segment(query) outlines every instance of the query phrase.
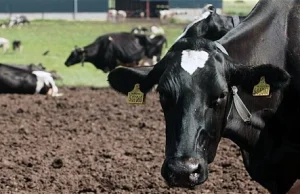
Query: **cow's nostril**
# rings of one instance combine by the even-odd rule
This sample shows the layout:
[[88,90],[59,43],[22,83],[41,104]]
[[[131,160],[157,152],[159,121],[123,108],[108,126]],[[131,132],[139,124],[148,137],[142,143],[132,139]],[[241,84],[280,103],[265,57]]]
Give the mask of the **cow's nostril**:
[[198,179],[199,181],[200,174],[198,173],[192,173],[191,175],[190,173],[189,179],[191,183],[197,183]]

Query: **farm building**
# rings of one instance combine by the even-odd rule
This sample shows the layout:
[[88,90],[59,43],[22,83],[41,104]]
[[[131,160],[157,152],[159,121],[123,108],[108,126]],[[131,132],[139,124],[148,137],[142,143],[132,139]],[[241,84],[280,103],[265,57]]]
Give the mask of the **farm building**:
[[214,4],[218,8],[222,8],[222,0],[0,0],[0,13],[72,13],[76,8],[76,12],[80,13],[97,12],[105,12],[109,9],[125,10],[128,14],[128,17],[139,17],[139,12],[144,12],[146,13],[148,9],[151,17],[157,17],[159,10],[173,8],[202,8],[205,4],[210,3]]

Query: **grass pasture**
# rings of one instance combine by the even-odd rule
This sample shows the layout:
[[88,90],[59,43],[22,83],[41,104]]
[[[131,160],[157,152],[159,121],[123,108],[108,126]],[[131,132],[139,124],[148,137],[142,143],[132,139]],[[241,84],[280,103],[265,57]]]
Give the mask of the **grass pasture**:
[[[100,70],[97,70],[92,64],[86,63],[83,67],[79,64],[67,68],[64,63],[75,45],[84,46],[92,42],[99,36],[111,32],[130,31],[132,27],[139,25],[149,26],[156,23],[147,22],[143,23],[125,22],[127,23],[113,23],[90,21],[66,21],[60,20],[54,21],[42,20],[32,21],[31,26],[25,26],[21,28],[0,29],[0,37],[4,37],[10,40],[21,40],[24,47],[22,53],[12,52],[12,48],[8,53],[4,54],[0,48],[0,57],[2,63],[29,64],[27,63],[41,63],[49,70],[56,70],[63,79],[62,81],[57,81],[57,85],[80,86],[94,86],[98,87],[107,86],[107,75]],[[170,47],[171,44],[182,31],[182,26],[168,26],[164,26],[169,45]],[[45,56],[42,55],[47,50],[51,51]],[[163,50],[165,54],[167,49]]]
[[244,16],[248,15],[248,14],[256,4],[259,1],[257,0],[223,0],[223,12],[229,15],[239,15]]

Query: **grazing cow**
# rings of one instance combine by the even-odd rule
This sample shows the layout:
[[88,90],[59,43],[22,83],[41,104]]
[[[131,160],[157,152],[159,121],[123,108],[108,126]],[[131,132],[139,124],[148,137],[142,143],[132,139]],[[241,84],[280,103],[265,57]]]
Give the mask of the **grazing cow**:
[[132,90],[135,84],[139,83],[142,92],[147,93],[153,85],[158,84],[158,91],[166,122],[166,157],[162,169],[162,175],[170,186],[193,187],[204,182],[208,176],[207,164],[213,162],[221,136],[231,139],[241,148],[245,166],[251,177],[265,187],[273,194],[285,194],[300,176],[300,153],[299,132],[297,122],[300,115],[300,105],[298,100],[300,96],[299,54],[300,52],[298,35],[300,30],[298,14],[300,10],[300,2],[287,0],[276,1],[272,0],[260,0],[245,20],[229,32],[216,43],[199,37],[187,36],[189,28],[185,30],[185,34],[179,38],[162,60],[153,67],[127,68],[119,68],[109,73],[109,82],[113,88],[125,94]]
[[21,68],[18,68],[4,64],[0,64],[0,93],[7,93],[30,94],[45,94],[53,96],[58,96],[62,95],[58,93],[58,89],[50,73],[43,71],[34,71],[30,72]]
[[92,43],[82,48],[75,48],[67,59],[65,63],[66,66],[70,66],[79,63],[89,62],[93,64],[96,68],[100,69],[105,72],[109,72],[115,68],[119,65],[126,66],[138,66],[143,58],[147,57],[152,59],[156,57],[157,60],[159,60],[161,55],[161,42],[162,44],[166,41],[164,37],[156,37],[152,39],[148,38],[144,35],[137,35],[126,32],[122,32],[118,33],[112,33],[100,36]]
[[30,22],[26,16],[22,15],[20,16],[15,16],[11,17],[8,23],[8,27],[18,26],[26,24],[30,24]]
[[125,21],[127,16],[127,15],[126,11],[122,10],[120,10],[110,9],[107,14],[107,20],[110,21],[116,22],[117,21]]
[[148,58],[152,59],[153,64],[155,64],[161,59],[162,49],[163,51],[163,47],[164,43],[166,48],[168,47],[167,40],[164,35],[149,35],[151,36],[144,35],[140,35],[136,34],[135,36],[139,39],[140,43],[145,49],[145,54]]
[[8,51],[10,42],[9,41],[8,39],[1,37],[0,38],[0,47],[4,48],[3,49],[3,51],[4,53]]
[[21,42],[20,40],[14,40],[12,43],[13,51],[17,51],[16,50],[20,52],[22,51],[22,47]]
[[148,28],[141,26],[136,27],[132,28],[131,33],[136,34],[145,34],[149,31]]

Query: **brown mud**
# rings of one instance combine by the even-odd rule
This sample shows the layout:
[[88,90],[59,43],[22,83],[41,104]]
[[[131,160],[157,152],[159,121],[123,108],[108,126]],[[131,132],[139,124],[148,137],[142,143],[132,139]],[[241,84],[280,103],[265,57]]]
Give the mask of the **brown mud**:
[[243,165],[241,156],[237,146],[225,139],[221,141],[215,161],[209,165],[209,178],[205,183],[194,190],[175,188],[168,188],[160,174],[160,170],[164,157],[164,144],[165,140],[163,115],[158,101],[157,94],[153,93],[149,95],[145,105],[126,105],[126,97],[119,94],[108,88],[100,88],[78,87],[74,88],[62,88],[64,96],[55,98],[38,95],[0,95],[0,194],[17,193],[130,193],[178,193],[255,194],[269,193],[250,178]]

